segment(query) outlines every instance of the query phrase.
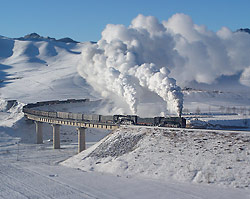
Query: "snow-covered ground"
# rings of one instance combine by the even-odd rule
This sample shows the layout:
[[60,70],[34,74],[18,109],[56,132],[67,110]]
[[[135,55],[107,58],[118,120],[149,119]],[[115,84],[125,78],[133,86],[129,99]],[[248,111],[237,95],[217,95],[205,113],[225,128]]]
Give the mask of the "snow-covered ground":
[[[223,133],[192,130],[192,132],[186,130],[149,128],[137,128],[125,127],[105,137],[110,132],[92,129],[87,129],[87,151],[73,157],[77,152],[77,135],[74,127],[61,126],[61,150],[52,150],[52,130],[50,125],[44,125],[44,144],[39,145],[35,144],[35,127],[33,123],[27,123],[24,119],[21,110],[25,103],[47,100],[74,98],[89,98],[93,100],[99,100],[101,96],[77,73],[77,66],[81,60],[81,53],[84,43],[66,43],[46,40],[32,41],[21,41],[0,37],[0,160],[0,198],[7,198],[228,198],[250,198],[249,179],[249,131],[242,133]],[[215,92],[208,89],[201,90],[188,90],[184,92],[184,107],[189,117],[213,124],[232,123],[249,127],[249,116],[250,98],[248,92]],[[101,114],[110,114],[123,112],[125,108],[107,100],[101,100],[85,107],[80,104],[76,104],[70,107],[66,106],[42,107],[51,110],[56,110],[78,112],[93,112]],[[143,113],[147,112],[148,116],[153,115],[161,109],[162,104],[152,104],[152,100],[159,100],[156,96],[146,96],[144,102],[138,108]],[[12,108],[7,108],[8,99],[17,99],[17,103]],[[196,116],[197,111],[202,114]],[[65,163],[59,164],[67,159]]]
[[67,160],[63,164],[71,167],[78,168],[88,171],[93,171],[106,172],[128,177],[135,176],[145,177],[166,180],[173,179],[178,181],[199,183],[223,185],[234,187],[249,188],[250,184],[250,144],[250,133],[244,133],[221,131],[208,131],[181,129],[148,128],[144,127],[123,127],[110,135],[97,145],[82,153]]

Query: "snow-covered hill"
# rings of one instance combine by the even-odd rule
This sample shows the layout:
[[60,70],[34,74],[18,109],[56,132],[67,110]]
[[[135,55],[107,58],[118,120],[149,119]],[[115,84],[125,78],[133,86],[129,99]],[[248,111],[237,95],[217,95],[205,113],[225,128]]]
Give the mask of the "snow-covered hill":
[[177,129],[170,129],[148,128],[141,127],[139,128],[124,127],[117,130],[96,145],[90,148],[86,151],[65,161],[63,165],[81,169],[87,171],[91,171],[106,172],[129,177],[136,176],[160,179],[166,181],[173,179],[180,181],[221,185],[244,188],[249,188],[250,184],[250,144],[250,137],[249,133],[224,132]]
[[7,99],[16,99],[25,103],[30,102],[53,99],[81,98],[92,97],[93,90],[87,85],[83,78],[78,75],[77,66],[81,58],[81,48],[86,44],[82,43],[68,43],[45,39],[42,37],[36,40],[29,40],[27,37],[25,41],[1,37],[0,40],[0,97]]

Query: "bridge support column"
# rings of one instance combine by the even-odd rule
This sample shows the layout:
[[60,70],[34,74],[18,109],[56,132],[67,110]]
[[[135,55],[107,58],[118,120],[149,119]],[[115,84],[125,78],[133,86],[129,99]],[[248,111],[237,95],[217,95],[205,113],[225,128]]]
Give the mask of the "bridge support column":
[[56,124],[52,124],[53,132],[53,148],[56,149],[60,149],[60,125]]
[[43,137],[42,126],[42,122],[35,121],[36,129],[36,143],[38,144],[42,144],[43,142]]
[[86,149],[85,136],[85,129],[87,128],[81,127],[76,129],[79,131],[78,132],[78,153],[79,153],[84,150]]

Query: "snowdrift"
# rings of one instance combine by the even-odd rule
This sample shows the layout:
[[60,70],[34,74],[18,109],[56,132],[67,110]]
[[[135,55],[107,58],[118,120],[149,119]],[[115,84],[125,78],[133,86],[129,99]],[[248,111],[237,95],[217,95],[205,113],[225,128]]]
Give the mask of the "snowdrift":
[[232,187],[247,188],[250,186],[250,170],[249,166],[250,158],[250,148],[249,144],[250,138],[250,134],[216,131],[208,131],[181,129],[171,129],[149,128],[140,127],[138,128],[124,127],[117,130],[92,147],[62,163],[64,165],[88,171],[108,172],[117,175],[129,177],[134,176],[146,177],[160,179],[167,181],[172,180],[187,182],[222,185]]

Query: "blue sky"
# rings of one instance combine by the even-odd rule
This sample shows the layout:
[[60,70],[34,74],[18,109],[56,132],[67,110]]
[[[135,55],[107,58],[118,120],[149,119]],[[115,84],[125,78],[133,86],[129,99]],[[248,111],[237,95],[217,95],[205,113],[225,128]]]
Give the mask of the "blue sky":
[[108,23],[129,25],[132,19],[139,14],[156,16],[161,21],[167,19],[176,13],[183,13],[192,17],[194,23],[206,25],[208,29],[216,31],[223,26],[229,27],[233,31],[239,28],[250,28],[250,0],[122,0],[33,0],[0,0],[0,35],[11,37],[18,37],[23,36],[29,33],[36,32],[40,35],[54,37],[58,39],[64,37],[70,37],[79,41],[96,41],[100,39],[102,31]]

